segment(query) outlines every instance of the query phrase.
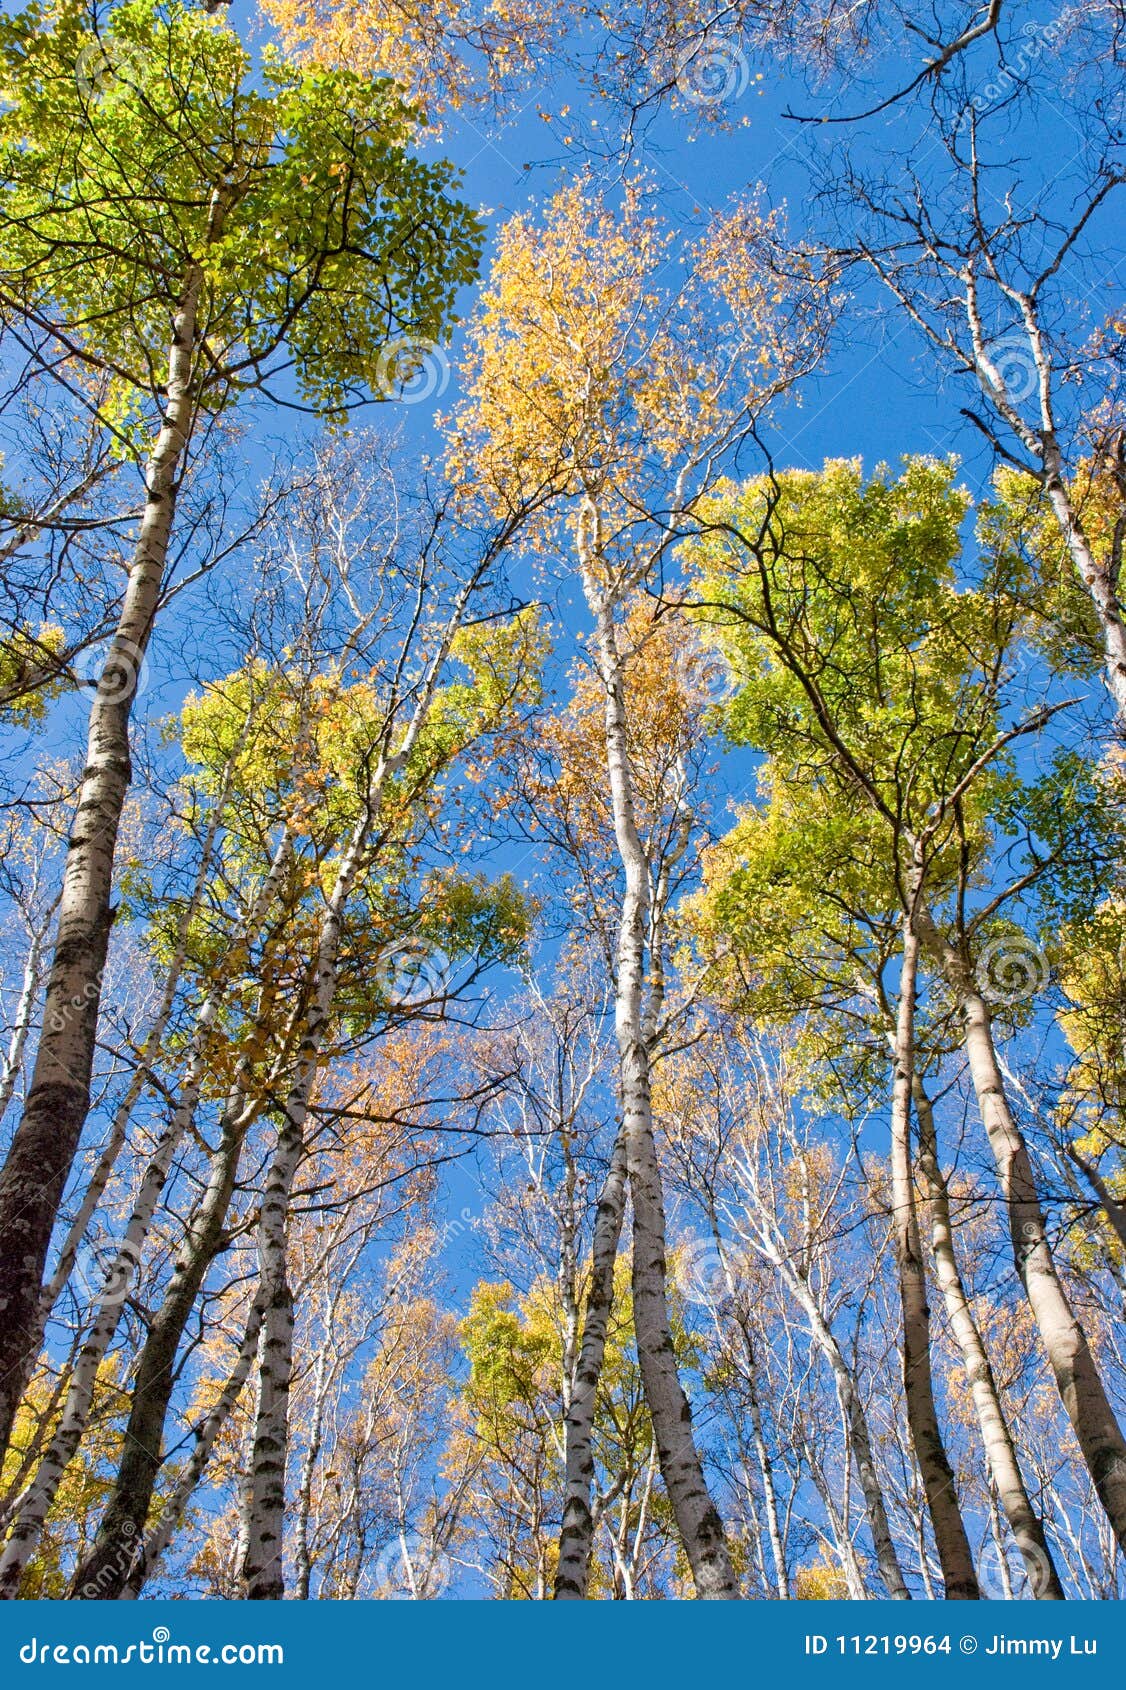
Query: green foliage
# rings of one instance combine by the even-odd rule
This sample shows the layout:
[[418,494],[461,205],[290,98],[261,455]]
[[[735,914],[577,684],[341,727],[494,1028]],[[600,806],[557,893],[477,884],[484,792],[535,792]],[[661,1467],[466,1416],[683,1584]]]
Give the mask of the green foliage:
[[[1023,896],[1046,932],[1090,905],[1122,846],[1121,806],[1104,774],[1077,752],[1064,753],[1023,779],[1013,744],[1002,741],[1021,716],[1011,683],[1030,624],[1027,567],[1003,546],[979,559],[972,583],[962,578],[960,531],[967,507],[949,465],[913,458],[894,479],[883,469],[866,482],[857,463],[829,463],[820,475],[794,472],[726,491],[704,518],[712,527],[692,549],[705,633],[723,649],[737,684],[724,724],[731,739],[762,754],[759,804],[747,807],[708,861],[708,889],[694,910],[698,933],[720,959],[716,974],[726,996],[756,1016],[790,1021],[813,1010],[837,1012],[805,1021],[805,1043],[830,1060],[887,1056],[882,1023],[862,1035],[885,972],[894,962],[918,841],[922,841],[926,899],[940,920],[961,921],[966,903],[1025,877]],[[1011,912],[985,923],[978,943],[1002,942],[1014,932]],[[1021,742],[1038,744],[1043,722],[1026,714]],[[940,1018],[950,1006],[939,988],[930,1007]],[[1005,1010],[1014,1020],[1031,1012],[1028,1003]]]
[[548,1304],[532,1299],[517,1308],[512,1286],[481,1281],[474,1287],[469,1312],[461,1326],[462,1342],[470,1367],[467,1395],[479,1415],[493,1417],[530,1413],[542,1395],[552,1402],[557,1398],[561,1348]]
[[1078,1098],[1091,1103],[1097,1112],[1109,1114],[1111,1130],[1121,1139],[1120,1115],[1126,1104],[1126,907],[1120,897],[1106,899],[1069,923],[1063,931],[1058,962],[1061,980],[1068,1002],[1059,1019],[1077,1059],[1070,1075],[1071,1092]]
[[840,783],[841,761],[827,723],[888,810],[918,820],[973,760],[975,745],[996,726],[997,712],[991,677],[1018,625],[1018,611],[992,583],[978,590],[959,587],[955,570],[967,500],[953,484],[953,464],[911,458],[895,480],[884,470],[866,482],[858,461],[829,462],[822,473],[794,472],[726,491],[704,512],[704,520],[731,525],[753,542],[765,523],[766,542],[752,551],[719,530],[692,547],[689,564],[701,578],[699,598],[723,608],[720,638],[741,684],[728,713],[727,730],[734,741],[802,764],[805,779]]
[[[1034,476],[1003,466],[994,476],[995,499],[983,505],[978,512],[978,539],[989,554],[1005,559],[1014,594],[1028,609],[1026,632],[1056,672],[1089,676],[1100,673],[1104,660],[1103,637],[1091,598],[1078,576],[1060,528],[1044,492]],[[1093,538],[1099,540],[1099,529],[1113,528],[1113,518],[1106,508],[1106,488],[1091,484],[1088,465],[1083,467],[1076,493]]]
[[41,678],[45,670],[49,675],[51,662],[60,657],[65,647],[65,639],[61,628],[52,624],[42,624],[33,635],[29,630],[15,629],[0,639],[0,696],[9,701],[0,706],[0,712],[7,721],[21,727],[27,727],[42,721],[46,714],[49,703],[64,690],[66,683],[63,677],[57,676],[44,682]]
[[[388,704],[374,675],[342,677],[337,665],[309,676],[297,664],[276,667],[257,660],[191,695],[165,731],[185,756],[184,811],[197,833],[207,830],[218,806],[216,857],[202,904],[188,924],[183,979],[200,985],[224,982],[223,1005],[214,1022],[212,1062],[220,1087],[238,1059],[261,1065],[279,1056],[288,1012],[308,989],[319,923],[379,757],[400,742],[405,725],[388,734]],[[342,916],[333,1035],[326,1045],[325,1060],[402,1014],[437,1013],[460,979],[524,960],[531,917],[528,901],[512,879],[423,867],[423,844],[446,799],[442,784],[456,758],[503,730],[525,679],[525,659],[539,649],[533,621],[524,616],[493,632],[493,642],[457,645],[455,663],[471,668],[471,682],[455,679],[435,696],[438,729],[423,734],[408,767],[388,778],[366,857]],[[123,879],[121,920],[146,921],[146,947],[163,968],[172,957],[184,915],[183,901],[152,885],[143,864],[135,864]],[[290,856],[276,889],[263,941],[249,949],[241,934],[246,909],[261,885],[282,824],[289,828]]]
[[463,625],[454,635],[450,657],[469,674],[466,680],[451,678],[437,693],[407,775],[412,779],[419,764],[447,765],[485,735],[495,734],[520,711],[536,705],[542,696],[542,667],[550,649],[548,637],[540,624],[537,608],[529,606],[507,620]]
[[233,29],[196,6],[132,0],[105,10],[64,1],[0,20],[0,298],[88,367],[113,377],[108,413],[123,424],[161,391],[174,312],[193,273],[201,277],[199,333],[207,347],[194,372],[199,403],[219,409],[245,388],[290,371],[304,402],[325,413],[383,385],[380,363],[389,339],[437,342],[450,326],[456,289],[475,275],[481,227],[469,209],[447,196],[454,175],[446,163],[424,164],[406,150],[415,119],[388,82],[370,83],[348,72],[289,67],[269,53],[258,75]]
[[[563,1335],[557,1288],[547,1280],[539,1280],[525,1296],[518,1295],[510,1284],[479,1281],[473,1290],[469,1312],[461,1326],[462,1346],[470,1366],[465,1400],[494,1441],[502,1442],[530,1424],[558,1421],[562,1412]],[[643,1471],[649,1455],[653,1427],[644,1401],[638,1364],[628,1261],[621,1256],[615,1264],[614,1310],[609,1323],[594,1423],[595,1458],[609,1471]],[[671,1301],[671,1325],[678,1363],[691,1366],[700,1360],[697,1346],[686,1330],[674,1286]]]

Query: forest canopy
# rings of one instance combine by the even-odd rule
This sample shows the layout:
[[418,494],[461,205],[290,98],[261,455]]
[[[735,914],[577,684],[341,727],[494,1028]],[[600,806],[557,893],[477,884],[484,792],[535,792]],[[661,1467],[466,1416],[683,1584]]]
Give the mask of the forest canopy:
[[0,18],[0,1591],[6,1599],[1109,1600],[1126,1595],[1126,602],[1126,321],[1113,238],[1123,190],[1123,7],[803,0],[679,9],[500,0],[470,7],[363,0],[45,0]]

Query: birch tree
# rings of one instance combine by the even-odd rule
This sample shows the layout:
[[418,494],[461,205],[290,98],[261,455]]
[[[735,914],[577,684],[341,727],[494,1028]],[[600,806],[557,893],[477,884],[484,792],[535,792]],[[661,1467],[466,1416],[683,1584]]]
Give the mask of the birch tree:
[[[1016,607],[998,618],[989,592],[967,588],[950,598],[945,616],[934,602],[924,625],[915,618],[948,571],[954,530],[942,542],[934,506],[908,469],[901,484],[900,535],[915,522],[924,545],[901,603],[908,616],[898,643],[892,638],[894,615],[878,539],[858,513],[848,548],[856,581],[872,563],[883,582],[872,693],[837,696],[834,675],[844,672],[852,637],[840,598],[827,625],[818,625],[818,579],[836,551],[819,516],[788,507],[785,484],[763,487],[758,526],[741,526],[732,544],[747,566],[753,603],[732,596],[725,601],[734,624],[754,629],[750,669],[764,669],[774,702],[753,685],[744,689],[742,731],[775,745],[776,702],[783,697],[798,711],[798,733],[823,773],[865,802],[849,827],[887,829],[895,847],[882,857],[893,876],[896,898],[915,928],[921,949],[953,998],[961,1022],[963,1046],[1009,1218],[1014,1263],[1039,1326],[1044,1348],[1099,1496],[1116,1531],[1122,1529],[1119,1446],[1122,1436],[1089,1343],[1075,1315],[1054,1258],[1025,1140],[1011,1108],[995,1044],[991,963],[1006,941],[995,925],[1014,896],[1060,873],[1062,888],[1075,887],[1102,825],[1082,806],[1103,803],[1074,766],[1069,805],[1033,788],[1007,812],[990,806],[988,786],[1001,777],[1006,747],[1043,724],[1044,710],[1007,725],[999,715],[1007,645],[1021,623]],[[988,847],[1002,813],[1029,849],[1024,873],[970,904],[972,865]],[[951,747],[941,758],[941,784],[924,798],[933,774],[921,746],[908,758],[878,750],[884,734],[906,747],[937,704],[929,732]],[[940,688],[931,666],[954,627],[974,657],[949,715],[950,681],[945,668]],[[908,890],[917,854],[924,853],[929,890],[915,898]],[[1113,858],[1114,823],[1095,849],[1105,863]],[[945,875],[953,877],[948,914],[941,905]],[[831,671],[821,655],[831,643],[837,656]],[[830,469],[822,486],[830,487],[841,472]],[[971,624],[984,611],[976,641]]]
[[[131,0],[110,13],[103,42],[79,7],[6,19],[3,32],[4,78],[1,302],[10,334],[45,367],[106,378],[98,421],[139,472],[145,493],[124,591],[90,715],[87,762],[65,869],[43,1025],[25,1108],[0,1178],[0,1448],[31,1364],[34,1315],[51,1229],[84,1124],[110,922],[114,847],[130,778],[129,724],[137,677],[160,603],[178,493],[197,426],[230,406],[243,389],[291,379],[308,405],[337,412],[365,392],[387,388],[379,359],[396,335],[436,341],[449,322],[453,291],[472,274],[479,230],[471,213],[448,197],[449,168],[419,163],[406,152],[411,120],[389,89],[343,73],[319,77],[274,66],[260,85],[236,36],[213,16],[151,0]],[[76,71],[98,54],[118,55],[127,68],[102,90]]]
[[652,1129],[650,1086],[653,1001],[647,959],[654,890],[639,821],[624,676],[628,649],[622,610],[644,586],[655,587],[670,533],[767,402],[816,359],[824,324],[823,295],[811,270],[789,291],[767,288],[756,265],[755,242],[778,240],[777,225],[748,204],[731,211],[690,256],[689,280],[681,297],[664,296],[655,282],[671,244],[635,186],[614,211],[581,183],[559,195],[540,229],[521,217],[507,227],[479,320],[468,372],[471,399],[461,415],[451,457],[455,475],[472,450],[489,496],[504,510],[529,484],[550,487],[592,625],[589,656],[602,694],[605,768],[621,882],[614,964],[622,1121],[633,1218],[633,1298],[640,1362],[660,1453],[661,1470],[700,1596],[734,1596],[734,1574],[692,1437],[690,1410],[676,1371],[667,1322],[665,1209]]

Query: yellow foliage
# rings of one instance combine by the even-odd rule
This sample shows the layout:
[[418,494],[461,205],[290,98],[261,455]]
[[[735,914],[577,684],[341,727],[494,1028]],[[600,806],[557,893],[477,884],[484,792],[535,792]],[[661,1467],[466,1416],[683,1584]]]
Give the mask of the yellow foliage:
[[[791,279],[779,285],[772,261],[782,240],[782,213],[762,213],[753,198],[728,211],[685,251],[655,210],[653,188],[642,178],[627,183],[618,203],[582,175],[551,199],[541,220],[519,214],[502,229],[492,277],[478,313],[467,359],[467,402],[457,413],[451,437],[450,472],[454,482],[472,486],[491,510],[509,512],[529,502],[566,498],[597,504],[602,530],[597,550],[612,552],[611,529],[636,521],[639,509],[666,508],[675,467],[717,448],[816,359],[830,303],[825,287],[809,265],[791,256]],[[667,280],[683,266],[683,281],[673,288]]]
[[793,1596],[795,1600],[846,1600],[849,1595],[847,1580],[843,1571],[824,1561],[817,1561],[806,1567],[798,1569],[794,1577]]
[[532,71],[537,51],[550,44],[557,30],[558,8],[553,0],[491,0],[468,16],[453,8],[427,6],[420,0],[264,0],[264,9],[291,54],[331,67],[342,67],[370,77],[389,76],[403,87],[417,108],[431,116],[470,105],[498,92],[515,77]]
[[[112,1417],[120,1403],[118,1358],[112,1356],[101,1363],[95,1384],[89,1424],[82,1445],[62,1476],[34,1554],[28,1561],[18,1589],[20,1599],[60,1599],[65,1595],[75,1560],[92,1547],[100,1515],[111,1488],[110,1476],[120,1445]],[[16,1416],[12,1437],[0,1475],[0,1494],[5,1494],[20,1474],[26,1483],[24,1460],[44,1451],[59,1424],[68,1381],[59,1379],[45,1357],[29,1384]]]

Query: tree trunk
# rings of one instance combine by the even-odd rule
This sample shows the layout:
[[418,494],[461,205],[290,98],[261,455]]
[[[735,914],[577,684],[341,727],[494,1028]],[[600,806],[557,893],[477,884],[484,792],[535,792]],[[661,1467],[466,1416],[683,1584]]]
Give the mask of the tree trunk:
[[202,1478],[216,1440],[234,1408],[247,1380],[257,1349],[262,1313],[260,1293],[251,1304],[243,1339],[235,1364],[218,1397],[198,1429],[196,1445],[170,1496],[165,1501],[155,1525],[147,1532],[136,1554],[125,1586],[120,1594],[123,1599],[136,1599],[170,1543],[189,1500]]
[[57,896],[39,926],[31,925],[29,929],[29,942],[19,997],[14,1015],[8,1050],[0,1077],[0,1119],[6,1112],[22,1070],[24,1055],[42,979],[44,941],[59,904]]
[[61,1480],[86,1429],[100,1367],[119,1325],[125,1296],[189,1114],[180,1106],[167,1127],[147,1167],[121,1246],[108,1274],[92,1327],[78,1355],[61,1421],[42,1460],[34,1480],[15,1510],[15,1521],[0,1561],[0,1598],[15,1596],[26,1564],[35,1549]]
[[1076,570],[1092,602],[1102,630],[1107,684],[1114,702],[1120,731],[1126,728],[1126,630],[1117,582],[1108,566],[1097,559],[1063,477],[1060,451],[1053,430],[1046,430],[1043,437],[1043,485]]
[[303,1154],[309,1105],[336,991],[343,910],[356,880],[373,815],[377,811],[387,767],[381,763],[371,794],[342,857],[318,939],[314,995],[262,1201],[258,1233],[259,1268],[264,1308],[259,1347],[259,1386],[248,1500],[247,1541],[242,1573],[248,1599],[277,1600],[284,1596],[283,1540],[294,1317],[293,1297],[288,1274],[289,1211],[293,1182]]
[[[15,1523],[0,1561],[0,1598],[15,1595],[28,1558],[33,1554],[61,1480],[85,1430],[92,1402],[98,1371],[117,1330],[125,1300],[125,1292],[133,1276],[177,1148],[193,1122],[206,1075],[207,1035],[221,1005],[222,991],[216,988],[205,997],[196,1017],[186,1068],[175,1110],[149,1162],[115,1262],[109,1270],[91,1330],[80,1351],[61,1420],[30,1488],[14,1507]],[[289,834],[284,829],[267,873],[249,911],[242,936],[247,946],[255,943],[271,906],[289,853]],[[139,1092],[147,1068],[141,1067],[122,1103],[126,1116],[118,1123],[123,1138],[128,1111]],[[155,1054],[146,1040],[146,1061]],[[162,1027],[166,1014],[156,1024]]]
[[904,1395],[911,1438],[923,1483],[947,1600],[966,1600],[980,1597],[972,1556],[941,1431],[934,1396],[931,1362],[930,1315],[920,1242],[911,1151],[911,1103],[914,1068],[914,1014],[919,942],[908,920],[905,927],[895,1044],[894,1078],[891,1117],[891,1163],[894,1248],[902,1310]]
[[1064,1600],[1064,1594],[1040,1519],[1029,1497],[991,1364],[966,1292],[955,1252],[947,1186],[938,1155],[937,1135],[931,1103],[918,1073],[912,1076],[912,1088],[919,1125],[920,1152],[919,1164],[927,1185],[932,1221],[932,1243],[936,1275],[944,1297],[948,1317],[959,1349],[978,1419],[989,1468],[996,1494],[1024,1561],[1033,1595],[1039,1599]]
[[75,1571],[68,1595],[73,1599],[119,1599],[124,1589],[133,1563],[138,1539],[145,1529],[156,1479],[163,1461],[164,1426],[175,1379],[175,1365],[180,1342],[208,1268],[223,1245],[224,1227],[235,1185],[242,1147],[255,1104],[236,1111],[241,1094],[235,1093],[222,1120],[220,1144],[214,1156],[208,1182],[175,1263],[169,1288],[151,1323],[138,1357],[129,1418],[114,1487],[101,1522],[93,1549]]
[[1080,1154],[1072,1143],[1065,1142],[1063,1149],[1068,1158],[1085,1177],[1096,1196],[1126,1256],[1126,1204],[1114,1197],[1095,1165]]
[[1121,1546],[1126,1550],[1126,1443],[1108,1399],[1085,1334],[1070,1305],[1055,1264],[1024,1138],[1011,1112],[993,1041],[990,1011],[964,958],[941,939],[929,913],[920,927],[921,937],[935,955],[959,1001],[968,1065],[1007,1210],[1014,1259],[1063,1402],[1095,1488]]
[[311,1423],[294,1512],[293,1537],[294,1600],[308,1601],[313,1563],[309,1540],[309,1525],[312,1508],[312,1496],[316,1467],[323,1445],[325,1403],[328,1392],[328,1363],[338,1292],[332,1298],[324,1320],[324,1336],[316,1359]]
[[594,1524],[592,1500],[594,1469],[592,1438],[597,1391],[602,1369],[608,1325],[613,1303],[614,1273],[625,1208],[626,1159],[624,1134],[619,1131],[598,1203],[592,1245],[591,1280],[584,1311],[581,1342],[565,1423],[564,1505],[554,1589],[554,1599],[586,1599],[588,1587]]
[[691,1410],[678,1373],[668,1316],[666,1238],[662,1183],[653,1132],[649,1059],[643,1014],[646,923],[649,891],[648,864],[636,824],[623,689],[623,667],[617,645],[612,600],[586,570],[587,593],[597,620],[598,667],[605,692],[606,752],[615,834],[625,876],[618,940],[615,1013],[624,1140],[633,1212],[632,1286],[639,1366],[658,1446],[661,1472],[700,1599],[737,1599],[737,1585],[718,1512],[708,1492],[692,1431]]
[[[211,874],[215,848],[237,756],[249,735],[250,717],[228,761],[221,786],[215,799],[202,845],[191,896],[178,919],[176,942],[168,964],[158,1008],[147,1033],[137,1065],[112,1119],[112,1127],[57,1257],[50,1279],[43,1287],[39,1315],[42,1332],[69,1277],[88,1226],[97,1209],[125,1139],[134,1108],[151,1078],[175,1004],[190,933]],[[253,905],[247,926],[257,936],[258,924],[269,903],[285,849],[285,836]]]
[[203,275],[197,270],[189,274],[174,320],[164,418],[146,469],[146,503],[118,623],[91,708],[86,764],[68,849],[41,1034],[27,1100],[0,1177],[0,1461],[7,1449],[16,1410],[35,1360],[41,1285],[53,1228],[87,1115],[102,981],[113,914],[110,901],[116,840],[131,775],[129,723],[138,667],[149,641],[161,590],[176,499],[178,473],[191,427],[197,304]]

